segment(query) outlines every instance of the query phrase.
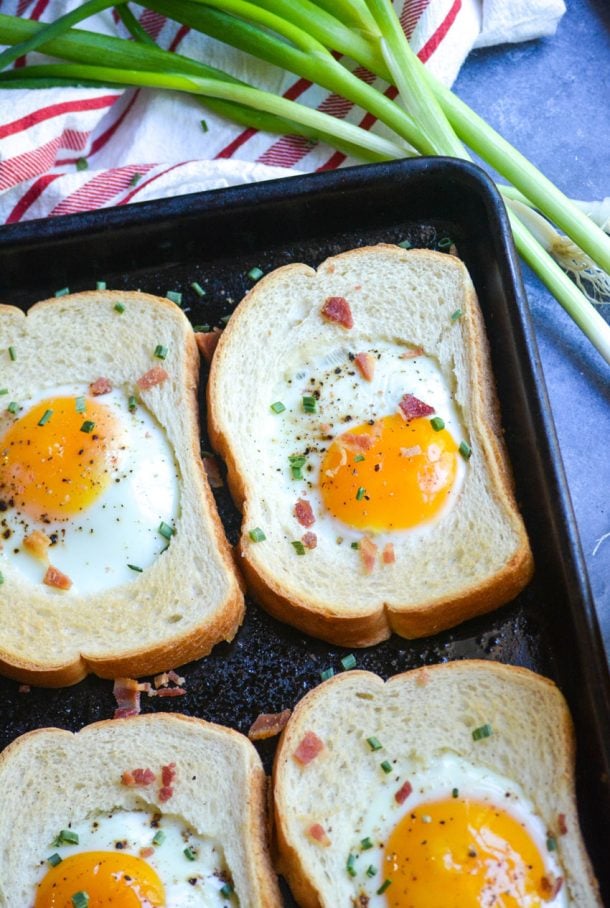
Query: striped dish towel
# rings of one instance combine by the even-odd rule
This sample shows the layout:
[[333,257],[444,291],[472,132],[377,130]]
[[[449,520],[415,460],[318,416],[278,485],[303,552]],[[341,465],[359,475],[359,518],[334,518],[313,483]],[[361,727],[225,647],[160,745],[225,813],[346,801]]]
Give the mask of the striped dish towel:
[[[205,110],[195,98],[176,93],[114,88],[68,89],[0,90],[0,224],[71,213],[281,176],[293,172],[322,171],[357,162],[326,146],[300,137],[280,137],[239,127]],[[421,60],[449,86],[453,82],[467,54],[475,44],[497,43],[552,34],[565,8],[562,0],[511,0],[509,20],[506,15],[506,0],[393,0],[404,29]],[[244,80],[384,135],[385,127],[347,101],[299,79],[133,4],[133,9],[146,31],[163,47],[203,60]],[[46,23],[79,5],[78,0],[0,0],[1,12]],[[110,10],[86,21],[78,27],[126,38],[125,28]],[[353,71],[393,97],[394,91],[354,64]]]

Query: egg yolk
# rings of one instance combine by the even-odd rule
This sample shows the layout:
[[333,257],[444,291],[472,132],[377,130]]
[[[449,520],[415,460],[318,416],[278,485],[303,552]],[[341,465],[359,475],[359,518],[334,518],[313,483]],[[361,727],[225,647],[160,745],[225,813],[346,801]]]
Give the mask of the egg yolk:
[[407,422],[399,413],[378,419],[373,425],[362,424],[337,437],[329,447],[321,465],[320,486],[323,501],[330,512],[345,524],[358,529],[374,532],[407,529],[429,521],[441,510],[455,482],[457,471],[458,447],[449,430],[434,431],[429,418],[418,418]]
[[73,397],[59,397],[45,400],[36,405],[14,423],[0,440],[0,498],[13,503],[16,508],[38,521],[66,520],[89,507],[103,491],[110,480],[109,470],[118,446],[118,429],[114,417],[105,405],[93,399],[86,398],[84,413],[77,410],[77,399]]
[[393,881],[386,891],[387,905],[392,908],[485,908],[492,905],[496,908],[535,908],[546,904],[549,898],[549,882],[539,850],[522,824],[503,809],[481,801],[451,798],[420,805],[397,824],[385,846],[384,875]]
[[164,887],[155,870],[140,858],[119,852],[85,852],[70,856],[48,871],[38,887],[34,908],[73,908],[73,896],[80,891],[88,896],[88,908],[104,908],[108,905],[117,908],[162,908],[166,905]]

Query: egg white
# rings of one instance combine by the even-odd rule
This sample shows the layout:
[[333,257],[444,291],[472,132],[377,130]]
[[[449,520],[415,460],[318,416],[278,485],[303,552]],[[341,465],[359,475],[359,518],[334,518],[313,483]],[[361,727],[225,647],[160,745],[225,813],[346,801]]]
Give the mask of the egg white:
[[[167,547],[169,541],[158,532],[161,521],[173,527],[178,516],[180,499],[180,475],[170,443],[162,427],[140,400],[132,413],[128,406],[129,392],[116,388],[95,400],[110,411],[121,432],[121,443],[113,453],[113,462],[109,465],[110,481],[97,499],[83,512],[66,520],[42,523],[11,508],[0,514],[0,560],[14,568],[30,583],[38,585],[50,595],[90,594],[104,591],[120,584],[133,582],[141,575],[128,564],[146,570]],[[54,540],[48,551],[49,562],[69,577],[73,584],[70,590],[62,593],[42,584],[47,565],[22,547],[23,539],[37,528]],[[19,399],[20,418],[41,401],[50,398],[87,396],[87,386],[63,386],[39,390]]]
[[[474,799],[496,805],[506,811],[525,827],[544,860],[546,872],[554,877],[564,876],[555,852],[548,850],[546,829],[531,800],[518,784],[485,767],[474,765],[449,753],[427,766],[394,764],[392,772],[380,778],[378,787],[362,820],[355,829],[353,842],[349,853],[355,856],[355,868],[354,887],[357,893],[369,896],[368,908],[388,908],[387,896],[376,894],[384,879],[384,845],[395,826],[405,815],[421,804],[441,799],[451,798],[453,789],[458,789],[459,797]],[[567,908],[569,903],[565,885],[554,899],[544,903],[549,908]],[[407,779],[414,789],[402,805],[397,803],[394,794]],[[373,847],[363,850],[360,843],[367,837],[373,842]],[[421,825],[427,835],[433,834],[433,827]],[[374,876],[368,876],[366,871],[370,866],[376,870]]]
[[[117,809],[105,814],[97,814],[82,822],[70,826],[71,831],[78,834],[78,844],[49,845],[49,853],[41,858],[37,871],[36,884],[40,882],[49,870],[46,858],[55,853],[63,859],[82,852],[101,851],[118,851],[139,857],[140,849],[154,847],[154,854],[144,859],[156,872],[164,885],[167,908],[227,908],[238,904],[237,895],[223,895],[220,890],[230,879],[222,848],[219,843],[200,835],[177,816],[165,813],[161,815],[145,811],[126,811]],[[165,836],[162,844],[154,845],[153,838],[160,830]],[[192,861],[183,852],[189,847],[196,858]]]
[[[347,550],[363,537],[363,532],[337,519],[325,507],[319,489],[322,460],[333,439],[359,425],[398,412],[398,403],[407,392],[433,407],[457,443],[467,438],[452,390],[433,358],[422,353],[404,359],[404,354],[414,353],[407,345],[388,341],[362,342],[355,348],[338,347],[330,351],[301,350],[298,361],[288,363],[269,391],[269,399],[261,427],[261,434],[268,442],[269,469],[274,477],[274,495],[280,496],[285,503],[285,534],[288,539],[300,539],[304,530],[293,515],[294,504],[298,498],[308,499],[317,520],[312,530],[317,535],[319,548],[338,545]],[[465,475],[465,465],[459,457],[455,482],[444,506],[434,519],[409,529],[376,533],[375,540],[380,545],[408,536],[426,536],[457,500]],[[364,380],[353,361],[354,354],[370,352],[376,357],[373,381]],[[290,455],[305,455],[307,461],[301,481],[292,479],[289,461]],[[317,413],[310,414],[303,411],[302,396],[317,396]],[[276,415],[269,406],[279,400],[286,410]],[[359,553],[352,551],[348,557],[356,559]]]

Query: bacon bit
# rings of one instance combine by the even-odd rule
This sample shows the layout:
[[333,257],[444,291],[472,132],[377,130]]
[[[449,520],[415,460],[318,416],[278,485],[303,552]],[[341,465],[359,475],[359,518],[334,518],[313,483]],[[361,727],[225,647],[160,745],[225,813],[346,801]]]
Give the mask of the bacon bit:
[[387,543],[384,547],[382,553],[382,562],[387,565],[395,563],[396,559],[393,543]]
[[564,880],[562,876],[555,877],[551,875],[546,875],[541,878],[540,885],[542,890],[542,894],[545,901],[549,901],[559,893],[563,885]]
[[155,853],[155,849],[151,846],[150,846],[140,848],[139,852],[139,856],[144,859],[151,857]]
[[140,377],[137,380],[138,387],[142,390],[147,390],[163,382],[169,378],[169,374],[160,366],[154,366]]
[[156,690],[160,687],[167,687],[170,681],[168,673],[164,672],[163,673],[156,675],[153,680],[154,686]]
[[415,445],[415,446],[400,448],[400,455],[404,457],[410,458],[421,454],[422,450],[420,445]]
[[223,330],[215,326],[212,331],[206,332],[196,332],[195,337],[199,351],[209,365],[211,362],[212,358]]
[[373,570],[375,565],[378,547],[369,537],[364,537],[360,542],[360,554],[365,574],[370,575]]
[[108,393],[112,391],[112,385],[109,379],[101,376],[89,385],[89,390],[92,396],[100,396]]
[[18,693],[23,694],[29,694],[31,690],[31,689],[30,685],[25,684],[21,684],[18,688]]
[[331,423],[320,423],[320,431],[322,435],[327,435],[330,431],[331,427]]
[[435,409],[429,405],[420,400],[412,394],[405,394],[399,404],[399,410],[407,422],[417,418],[429,416],[435,413]]
[[72,585],[71,579],[56,568],[51,565],[49,565],[43,579],[43,583],[51,587],[63,590],[69,590]]
[[568,831],[565,814],[562,813],[558,815],[558,829],[560,835],[566,835]]
[[314,732],[308,731],[303,738],[293,753],[293,758],[299,763],[304,766],[310,763],[324,748],[324,744]]
[[156,774],[149,768],[137,768],[130,771],[123,772],[121,776],[121,784],[128,787],[149,787],[156,779]]
[[224,484],[218,461],[214,456],[203,456],[203,464],[210,486],[215,489],[222,488]]
[[310,502],[300,498],[296,503],[294,509],[294,515],[301,526],[308,528],[312,526],[315,522],[315,517]]
[[331,841],[323,827],[318,823],[311,826],[307,831],[308,837],[325,848],[331,845]]
[[166,765],[162,766],[162,779],[163,785],[167,786],[172,784],[176,777],[176,763],[171,763]]
[[312,532],[307,532],[302,536],[301,541],[306,548],[311,550],[317,548],[317,535]]
[[344,297],[328,297],[325,301],[321,311],[322,316],[328,321],[336,323],[347,329],[353,328],[353,318],[349,304]]
[[272,714],[260,714],[255,720],[248,732],[248,738],[253,741],[264,740],[278,735],[285,727],[290,717],[291,713],[291,709],[286,709],[278,713]]
[[136,680],[127,678],[121,678],[115,680],[113,688],[113,694],[117,703],[117,708],[114,713],[114,718],[119,719],[140,714],[140,685]]
[[406,781],[399,790],[395,793],[394,798],[397,803],[402,805],[412,792],[412,786],[410,782]]
[[186,689],[179,687],[175,687],[173,688],[167,688],[161,689],[156,691],[156,696],[163,698],[168,698],[182,696],[186,694]]
[[39,530],[35,530],[23,539],[23,545],[33,555],[41,560],[47,560],[47,550],[51,543],[50,538],[43,532]]
[[169,800],[173,796],[174,792],[174,788],[171,786],[163,786],[159,792],[159,799],[161,802],[165,802]]
[[373,380],[376,362],[374,355],[370,353],[360,353],[355,356],[355,363],[362,377],[369,382]]
[[380,429],[375,426],[375,431],[361,434],[344,433],[337,441],[342,447],[352,451],[361,452],[370,450],[378,439],[380,434]]
[[424,354],[423,347],[419,346],[406,351],[401,355],[401,358],[406,359],[411,359]]

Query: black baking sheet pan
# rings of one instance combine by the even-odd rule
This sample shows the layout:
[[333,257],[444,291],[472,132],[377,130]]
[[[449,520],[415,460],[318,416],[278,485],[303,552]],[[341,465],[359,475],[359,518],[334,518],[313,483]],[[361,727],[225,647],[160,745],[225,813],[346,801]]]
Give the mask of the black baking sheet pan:
[[[385,643],[355,653],[358,666],[386,676],[418,666],[455,659],[484,658],[528,667],[556,680],[567,698],[575,721],[578,749],[577,779],[581,820],[588,849],[607,901],[610,905],[610,682],[551,418],[527,304],[503,206],[490,180],[474,165],[441,159],[420,159],[286,179],[3,228],[0,232],[0,301],[26,308],[60,288],[91,289],[101,279],[112,289],[140,289],[164,296],[169,289],[183,292],[183,307],[195,324],[221,325],[253,281],[247,274],[255,266],[265,271],[298,260],[315,266],[328,256],[359,245],[410,240],[414,245],[444,248],[449,237],[471,271],[485,319],[507,443],[515,476],[517,497],[529,531],[536,562],[535,578],[517,600],[497,611],[430,638],[410,642],[395,636]],[[290,707],[320,680],[320,671],[332,666],[337,672],[349,651],[314,640],[277,622],[249,600],[246,621],[233,642],[217,646],[210,657],[185,667],[187,696],[161,703],[143,698],[143,710],[173,709],[246,731],[258,714]],[[0,678],[0,747],[29,729],[53,724],[73,730],[113,714],[112,682],[91,677],[71,689],[18,691],[18,683]],[[215,494],[230,541],[237,541],[239,518],[224,487]],[[266,769],[270,768],[275,742],[259,745]],[[202,449],[207,449],[204,396],[202,392]],[[190,286],[196,280],[207,292],[202,300]]]

